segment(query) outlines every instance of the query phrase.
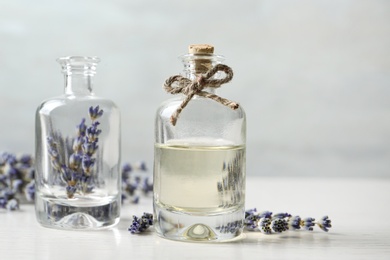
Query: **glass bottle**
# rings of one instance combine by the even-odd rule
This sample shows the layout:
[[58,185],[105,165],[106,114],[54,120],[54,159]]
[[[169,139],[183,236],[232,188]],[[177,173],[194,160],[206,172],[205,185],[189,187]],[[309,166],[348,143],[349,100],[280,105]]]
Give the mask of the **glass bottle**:
[[36,114],[36,174],[35,178],[36,192],[35,206],[37,219],[43,226],[64,229],[99,229],[113,226],[119,222],[121,200],[120,185],[120,114],[118,108],[112,101],[95,96],[92,90],[94,77],[99,59],[95,57],[72,56],[57,59],[62,68],[65,79],[65,93],[61,96],[44,101],[38,108]]
[[[180,105],[185,97],[183,94],[165,101],[157,110],[155,125],[154,197],[154,225],[157,232],[160,236],[174,240],[195,241],[226,241],[240,237],[243,230],[243,222],[245,211],[245,171],[246,117],[242,106],[234,110],[211,99],[195,95],[181,113],[174,127],[169,118]],[[190,45],[190,53],[181,57],[184,67],[183,76],[191,80],[195,80],[209,69],[223,61],[223,56],[213,55],[213,47],[209,45]],[[204,92],[215,93],[215,88],[205,88]],[[219,73],[216,78],[224,76]]]

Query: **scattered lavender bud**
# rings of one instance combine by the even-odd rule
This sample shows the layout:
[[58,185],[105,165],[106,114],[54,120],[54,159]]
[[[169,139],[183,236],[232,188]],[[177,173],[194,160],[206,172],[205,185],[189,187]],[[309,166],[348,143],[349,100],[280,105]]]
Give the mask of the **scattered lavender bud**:
[[24,183],[22,179],[17,179],[13,181],[12,186],[12,190],[16,193],[22,191],[23,183]]
[[128,229],[128,232],[129,230],[131,234],[137,234],[141,233],[145,231],[152,225],[153,225],[153,215],[150,213],[143,213],[143,214],[140,218],[136,216],[133,216],[133,218],[132,223]]
[[258,224],[260,217],[257,213],[257,211],[255,207],[254,209],[250,209],[246,211],[245,212],[244,226],[249,230],[253,231],[257,229],[258,228]]
[[27,154],[23,154],[25,155],[22,155],[18,161],[24,166],[27,167],[31,167],[31,166],[33,162],[32,156]]
[[18,210],[19,208],[19,203],[16,199],[12,199],[8,201],[6,207],[8,210],[13,211]]
[[4,196],[3,198],[0,194],[0,208],[6,208],[7,202],[7,200]]
[[271,219],[269,218],[263,218],[265,217],[261,218],[260,219],[258,223],[258,228],[261,232],[266,234],[270,234],[272,233],[271,226]]
[[35,197],[35,182],[33,179],[31,182],[26,185],[25,192],[26,199],[29,201],[34,201]]
[[295,230],[297,230],[301,228],[301,218],[298,216],[294,216],[288,219],[290,220],[288,222],[290,229]]
[[291,217],[291,214],[287,213],[276,213],[278,214],[274,214],[273,217],[274,218],[287,218]]
[[147,177],[146,177],[143,182],[142,189],[142,190],[145,196],[146,195],[148,194],[148,193],[153,191],[153,183],[149,182],[149,178]]
[[323,230],[323,231],[328,232],[329,228],[331,228],[331,220],[327,217],[329,216],[326,216],[322,217],[320,222],[316,224]]
[[264,211],[260,213],[259,216],[261,218],[271,218],[272,216],[272,212],[268,211]]
[[141,166],[136,166],[134,167],[128,163],[127,163],[122,166],[121,172],[122,176],[122,202],[127,200],[134,204],[139,203],[141,193],[146,196],[153,191],[153,185],[148,176],[144,176],[147,169],[145,163],[142,163]]
[[34,178],[33,160],[30,155],[26,155],[16,156],[10,153],[4,152],[0,154],[0,208],[8,209],[13,211],[19,209],[19,196],[24,195],[26,187]]
[[307,230],[312,231],[313,229],[314,224],[315,226],[315,219],[313,218],[308,217],[308,218],[303,219],[302,222],[303,227]]
[[271,227],[274,232],[279,233],[283,232],[288,230],[288,222],[283,218],[276,218],[271,221]]

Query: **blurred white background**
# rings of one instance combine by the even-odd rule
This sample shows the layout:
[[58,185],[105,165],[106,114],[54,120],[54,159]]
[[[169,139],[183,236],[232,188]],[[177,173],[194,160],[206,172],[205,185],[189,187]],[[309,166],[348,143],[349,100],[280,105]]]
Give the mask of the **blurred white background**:
[[94,0],[70,0],[64,1],[42,0],[0,0],[0,151],[34,153],[34,120],[35,110],[42,100],[61,94],[63,90],[63,77],[55,60],[59,56],[80,55],[99,56],[102,60],[95,79],[95,94],[115,101],[122,110],[123,162],[133,162],[144,160],[151,169],[153,160],[154,114],[159,104],[170,96],[162,91],[162,84],[167,77],[182,71],[182,64],[176,57],[187,52],[187,45],[194,43],[207,43],[215,45],[215,53],[226,56],[226,63],[234,69],[235,77],[231,83],[222,87],[218,93],[222,96],[237,101],[246,109],[248,120],[247,169],[248,175],[272,176],[336,176],[355,177],[359,176],[390,177],[390,0],[301,0],[297,1],[277,0],[256,1],[200,0],[195,1],[121,0],[102,1]]

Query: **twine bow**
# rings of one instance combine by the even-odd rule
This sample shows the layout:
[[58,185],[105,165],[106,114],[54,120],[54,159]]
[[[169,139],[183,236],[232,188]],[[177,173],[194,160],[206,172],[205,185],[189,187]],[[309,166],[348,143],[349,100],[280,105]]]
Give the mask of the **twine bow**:
[[[194,95],[203,96],[201,97],[209,98],[226,106],[234,110],[238,108],[239,104],[211,93],[202,90],[207,87],[214,88],[219,88],[223,84],[228,83],[233,77],[233,73],[232,69],[228,66],[223,64],[217,64],[203,75],[201,74],[193,81],[180,75],[171,76],[166,80],[164,84],[164,88],[168,93],[173,94],[177,94],[181,93],[187,96],[186,97],[177,109],[171,116],[170,121],[174,127],[175,126],[178,118],[183,109],[185,108]],[[226,74],[224,78],[220,79],[211,79],[218,71],[222,71]]]

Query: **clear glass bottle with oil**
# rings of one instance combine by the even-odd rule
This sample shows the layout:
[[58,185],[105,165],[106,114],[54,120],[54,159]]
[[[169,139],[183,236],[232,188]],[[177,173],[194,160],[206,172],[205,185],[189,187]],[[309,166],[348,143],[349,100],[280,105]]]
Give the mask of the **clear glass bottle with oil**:
[[[158,108],[155,125],[154,196],[154,225],[157,232],[160,236],[174,240],[219,242],[238,238],[242,234],[245,205],[245,171],[246,117],[242,106],[234,110],[211,99],[195,95],[181,113],[175,126],[170,122],[171,115],[181,104],[185,96],[181,95],[165,102]],[[223,62],[223,57],[213,54],[213,47],[209,45],[191,45],[189,53],[181,57],[184,67],[184,76],[192,81],[217,64]],[[204,92],[215,93],[215,88],[205,88]]]
[[36,217],[39,223],[46,227],[62,229],[91,230],[111,227],[119,222],[121,201],[120,156],[120,113],[118,107],[110,100],[96,96],[93,91],[93,80],[99,59],[95,57],[70,56],[58,59],[65,77],[65,91],[63,95],[45,100],[38,108],[36,114],[36,162],[35,185],[36,189],[35,202]]

